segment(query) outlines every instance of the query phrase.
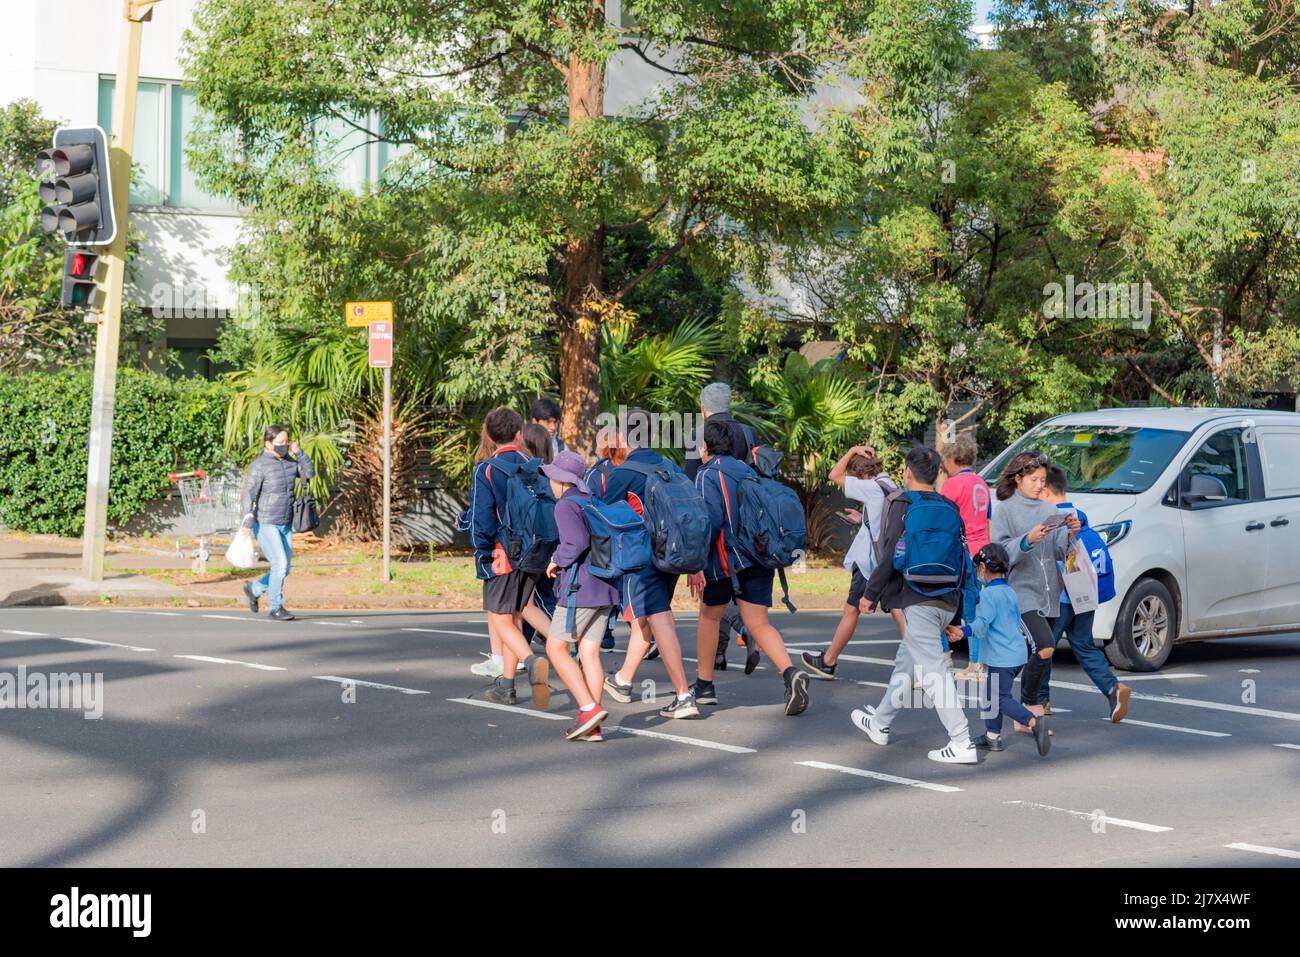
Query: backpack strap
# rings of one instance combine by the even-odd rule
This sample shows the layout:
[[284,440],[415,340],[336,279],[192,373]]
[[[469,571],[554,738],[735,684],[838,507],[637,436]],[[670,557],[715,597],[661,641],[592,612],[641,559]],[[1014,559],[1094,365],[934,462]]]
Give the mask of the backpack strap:
[[784,566],[777,569],[783,594],[782,602],[791,613],[795,613],[797,609],[790,600],[787,580]]
[[625,461],[621,467],[630,469],[644,475],[648,478],[653,476],[668,477],[671,473],[667,468],[640,462]]

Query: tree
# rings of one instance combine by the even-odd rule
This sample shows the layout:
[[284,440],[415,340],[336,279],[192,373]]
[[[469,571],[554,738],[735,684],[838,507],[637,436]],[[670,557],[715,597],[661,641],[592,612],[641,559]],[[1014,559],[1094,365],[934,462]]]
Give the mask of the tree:
[[[312,281],[313,301],[284,296],[290,318],[336,311],[345,296],[364,292],[400,299],[413,335],[439,325],[452,327],[446,398],[477,402],[553,381],[551,353],[557,354],[564,434],[579,447],[590,447],[598,405],[601,326],[626,317],[633,294],[681,256],[715,280],[743,273],[766,282],[765,242],[794,242],[835,222],[857,191],[856,130],[833,100],[809,110],[810,96],[846,68],[856,83],[914,71],[929,51],[883,40],[914,29],[886,4],[861,0],[756,0],[724,5],[698,0],[624,0],[634,26],[608,22],[602,0],[483,0],[437,3],[421,0],[210,0],[201,5],[186,44],[186,68],[212,126],[197,148],[196,163],[212,186],[250,207],[257,248],[296,234],[308,257],[286,268]],[[404,154],[373,193],[351,194],[322,185],[323,154],[341,133]],[[611,284],[607,247],[633,231],[652,237],[653,253],[638,271]],[[632,100],[613,114],[606,108],[607,78],[615,62],[648,70],[659,81],[647,89],[617,91]],[[342,244],[366,257],[350,258],[324,249]],[[868,62],[881,50],[899,54],[897,61]],[[357,233],[361,220],[377,232]]]

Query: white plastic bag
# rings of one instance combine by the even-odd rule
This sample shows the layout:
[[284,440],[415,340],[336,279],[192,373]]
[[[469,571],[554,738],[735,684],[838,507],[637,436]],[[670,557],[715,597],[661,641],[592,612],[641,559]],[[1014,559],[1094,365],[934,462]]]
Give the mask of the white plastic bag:
[[1076,615],[1080,615],[1097,609],[1099,594],[1096,569],[1082,542],[1076,539],[1067,558],[1063,583]]
[[232,567],[245,569],[254,567],[258,559],[255,540],[251,534],[238,533],[225,552],[225,558]]

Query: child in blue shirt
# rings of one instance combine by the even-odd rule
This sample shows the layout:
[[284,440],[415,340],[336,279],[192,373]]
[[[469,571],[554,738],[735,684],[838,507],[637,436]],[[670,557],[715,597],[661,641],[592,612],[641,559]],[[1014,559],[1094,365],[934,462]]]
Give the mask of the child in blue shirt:
[[973,558],[977,574],[984,583],[973,620],[961,626],[949,626],[947,630],[951,640],[975,637],[980,641],[982,663],[987,667],[984,701],[986,733],[972,740],[977,748],[1000,752],[1006,748],[1001,735],[1004,714],[1029,727],[1035,738],[1040,755],[1047,755],[1050,745],[1046,717],[1037,717],[1024,706],[1012,692],[1013,683],[1028,660],[1028,646],[1022,627],[1020,606],[1015,592],[1005,579],[1011,561],[1004,547],[996,543],[988,543]]

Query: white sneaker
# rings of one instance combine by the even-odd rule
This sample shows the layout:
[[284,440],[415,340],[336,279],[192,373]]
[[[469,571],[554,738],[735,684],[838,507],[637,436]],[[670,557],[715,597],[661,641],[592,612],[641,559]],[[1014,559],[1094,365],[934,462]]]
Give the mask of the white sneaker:
[[500,677],[503,673],[503,666],[490,659],[487,659],[470,667],[471,673],[477,676],[492,678]]
[[931,751],[927,754],[929,759],[940,763],[959,764],[978,764],[978,755],[975,746],[969,740],[964,744],[960,744],[950,741],[948,745],[941,749]]
[[954,664],[953,659],[953,653],[950,651],[944,653],[945,666],[949,673],[954,673],[958,670]]
[[873,743],[882,746],[887,746],[889,742],[889,728],[879,728],[874,722],[874,712],[868,710],[854,709],[851,713],[851,721],[856,728],[866,734]]

